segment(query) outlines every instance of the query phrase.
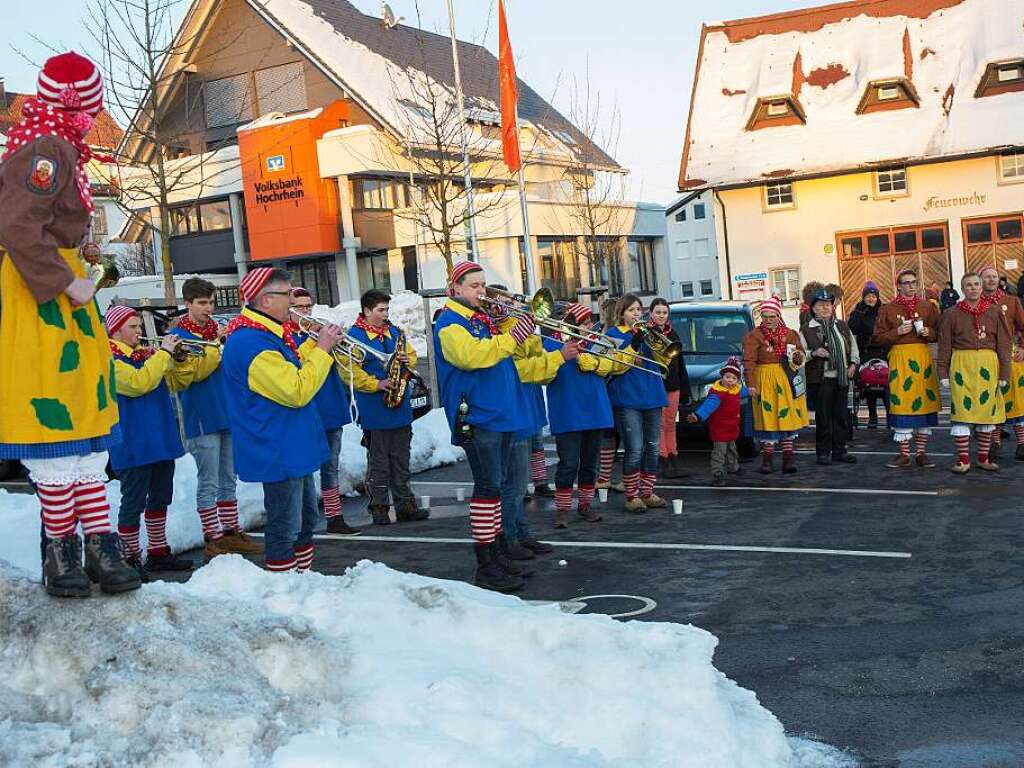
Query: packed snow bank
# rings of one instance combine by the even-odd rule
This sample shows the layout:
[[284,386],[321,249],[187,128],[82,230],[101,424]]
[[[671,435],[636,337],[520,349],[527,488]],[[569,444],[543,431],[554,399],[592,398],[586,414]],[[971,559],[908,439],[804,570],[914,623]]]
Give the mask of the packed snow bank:
[[[36,576],[40,575],[39,534],[39,507],[35,495],[16,494],[0,489],[0,558]],[[175,553],[202,545],[202,531],[195,505],[197,474],[195,461],[187,454],[176,462],[173,502],[168,511],[167,539]],[[463,449],[451,445],[451,436],[443,410],[436,409],[414,422],[410,465],[413,473],[465,459]],[[341,491],[350,494],[354,485],[363,481],[367,468],[366,451],[360,444],[363,431],[354,423],[344,428],[341,461]],[[264,522],[262,486],[258,484],[239,483],[238,490],[240,518],[247,530]],[[112,519],[116,525],[121,493],[119,481],[107,484]],[[143,525],[142,540],[146,539]]]
[[[390,321],[405,332],[408,340],[420,357],[427,355],[426,330],[423,297],[412,291],[402,290],[393,294],[390,304]],[[348,327],[353,324],[361,309],[359,300],[353,300],[330,307],[321,304],[314,307],[314,314]],[[443,304],[444,299],[431,299],[431,312]]]
[[268,574],[237,556],[220,556],[185,584],[153,583],[128,596],[57,603],[37,586],[0,567],[0,764],[43,766],[273,766],[277,768],[478,768],[482,766],[764,768],[850,765],[829,748],[788,741],[778,720],[745,691],[711,666],[716,638],[694,627],[663,623],[620,623],[599,615],[565,615],[556,606],[538,607],[462,584],[403,574],[364,560],[342,576]]

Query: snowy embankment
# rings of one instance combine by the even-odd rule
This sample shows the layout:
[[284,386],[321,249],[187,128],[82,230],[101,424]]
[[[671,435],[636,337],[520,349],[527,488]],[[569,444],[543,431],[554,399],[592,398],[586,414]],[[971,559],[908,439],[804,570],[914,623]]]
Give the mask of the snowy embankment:
[[222,556],[196,573],[188,584],[153,583],[128,596],[62,603],[46,597],[40,588],[0,565],[0,765],[42,767],[115,766],[334,768],[478,768],[482,766],[548,768],[785,768],[851,765],[849,760],[828,747],[786,737],[780,722],[746,691],[717,671],[711,662],[717,639],[698,628],[667,623],[619,622],[600,615],[565,615],[555,606],[538,607],[462,584],[403,574],[365,560],[341,576],[267,573],[237,556]]
[[[39,506],[35,495],[13,494],[0,489],[0,558],[36,576],[40,573],[39,548]],[[187,453],[176,464],[173,502],[168,511],[167,535],[169,544],[176,553],[203,545],[203,536],[195,504],[197,477],[196,463]],[[464,451],[450,444],[450,431],[442,410],[436,409],[414,422],[410,465],[413,473],[464,459]],[[350,493],[354,485],[364,480],[367,462],[365,449],[360,445],[362,430],[353,423],[344,428],[341,461],[341,493]],[[264,517],[262,485],[239,482],[238,491],[240,517],[245,528],[263,524]],[[120,483],[115,481],[106,485],[112,508],[111,516],[115,526],[120,502]],[[145,526],[141,532],[145,543]],[[288,445],[282,445],[282,451],[288,450]]]

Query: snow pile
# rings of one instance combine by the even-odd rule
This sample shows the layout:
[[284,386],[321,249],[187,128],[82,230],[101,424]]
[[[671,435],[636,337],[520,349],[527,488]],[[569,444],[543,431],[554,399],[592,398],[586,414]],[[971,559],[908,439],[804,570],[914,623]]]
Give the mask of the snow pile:
[[0,764],[48,767],[111,765],[308,768],[478,768],[482,766],[764,768],[850,765],[848,760],[830,748],[787,740],[780,722],[745,691],[711,666],[715,637],[693,626],[615,621],[599,615],[564,615],[556,606],[538,607],[461,584],[402,574],[365,560],[341,576],[267,574],[237,556],[221,556],[185,584],[154,583],[129,596],[57,604],[34,585],[0,569]]
[[[39,535],[39,506],[35,495],[16,494],[0,489],[0,558],[36,576],[40,574]],[[176,553],[201,546],[203,542],[202,530],[195,506],[197,479],[196,465],[191,455],[187,454],[176,462],[173,502],[168,511],[167,536],[169,545]],[[466,457],[462,449],[451,445],[450,432],[443,411],[437,408],[413,423],[410,466],[413,472],[456,462]],[[355,484],[363,482],[367,465],[365,449],[361,446],[362,430],[355,424],[345,427],[343,435],[341,485],[342,492],[349,494]],[[264,524],[265,516],[261,484],[239,483],[238,490],[240,518],[245,529]],[[119,482],[115,481],[107,485],[112,521],[116,524],[121,494]],[[142,542],[147,540],[142,526]]]
[[[403,290],[393,294],[390,303],[390,321],[405,332],[408,340],[420,357],[424,357],[427,353],[426,329],[423,302],[423,298],[413,291]],[[352,327],[361,309],[359,300],[352,300],[330,307],[323,305],[315,305],[313,315],[331,320],[346,327]]]

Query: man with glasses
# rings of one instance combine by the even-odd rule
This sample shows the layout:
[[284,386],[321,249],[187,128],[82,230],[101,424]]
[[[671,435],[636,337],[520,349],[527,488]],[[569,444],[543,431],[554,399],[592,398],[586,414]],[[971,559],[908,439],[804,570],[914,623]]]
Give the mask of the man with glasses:
[[[889,391],[888,423],[901,452],[886,464],[891,468],[909,468],[914,463],[923,469],[936,466],[926,453],[931,428],[937,425],[940,402],[940,393],[934,362],[928,345],[936,341],[940,314],[935,305],[920,296],[917,273],[910,268],[900,272],[897,278],[898,295],[894,301],[880,308],[872,343],[888,347]],[[913,437],[916,456],[912,463],[910,452]]]

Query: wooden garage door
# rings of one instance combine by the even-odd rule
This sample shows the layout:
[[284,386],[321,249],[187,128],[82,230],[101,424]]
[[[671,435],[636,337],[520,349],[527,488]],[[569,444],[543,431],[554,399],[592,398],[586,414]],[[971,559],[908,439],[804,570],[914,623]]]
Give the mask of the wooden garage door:
[[1024,270],[1024,240],[1022,233],[1024,222],[1020,213],[1002,216],[968,220],[963,221],[963,233],[965,253],[965,263],[968,271],[980,272],[982,268],[993,267],[1015,285]]
[[[950,278],[950,266],[948,244],[948,231],[945,224],[931,224],[911,227],[897,227],[836,234],[838,254],[840,283],[846,296],[859,298],[866,282],[871,280],[878,286],[883,303],[895,299],[895,280],[900,271],[910,268],[918,272],[921,295],[933,283],[941,289]],[[850,309],[857,301],[847,301]]]

